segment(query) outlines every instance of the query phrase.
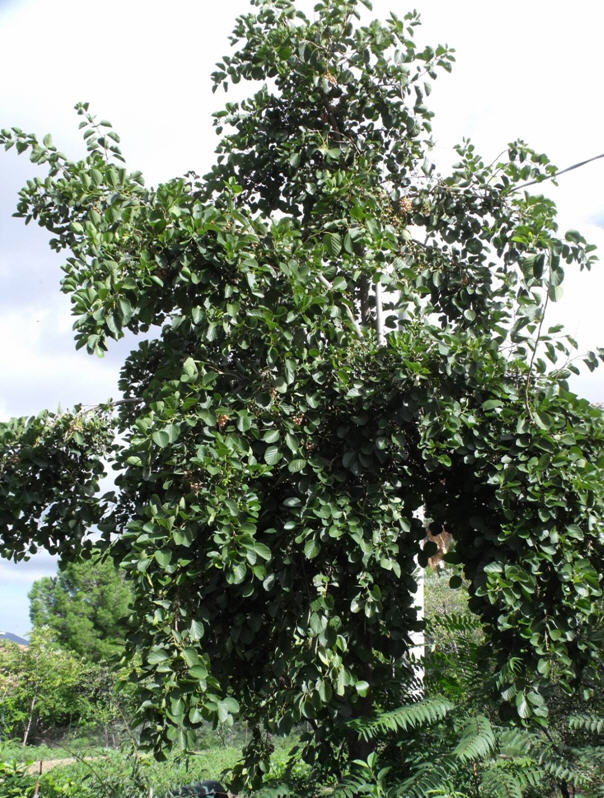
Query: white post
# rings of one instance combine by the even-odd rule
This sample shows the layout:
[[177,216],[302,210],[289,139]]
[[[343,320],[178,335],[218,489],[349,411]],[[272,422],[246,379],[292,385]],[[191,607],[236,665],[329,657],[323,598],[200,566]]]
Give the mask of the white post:
[[382,287],[380,282],[378,280],[375,284],[376,315],[376,330],[378,345],[381,347],[386,345],[385,326],[383,312]]
[[[411,658],[415,663],[414,670],[417,678],[423,685],[425,673],[423,662],[425,654],[425,636],[422,630],[411,634],[412,646],[409,653]],[[382,287],[378,279],[375,284],[376,318],[376,334],[379,347],[385,346],[386,342]],[[417,588],[414,594],[414,604],[418,621],[424,619],[424,569],[416,563],[415,577]],[[424,518],[423,507],[418,511],[423,522]],[[418,694],[423,694],[423,688]]]
[[[417,697],[420,698],[423,694],[423,686],[425,675],[425,670],[423,662],[425,655],[425,635],[423,631],[418,631],[411,634],[411,638],[413,645],[410,652],[414,667],[415,674],[422,686],[417,692]],[[416,567],[414,575],[417,586],[414,596],[414,605],[416,609],[416,618],[423,621],[425,615],[424,587],[425,585],[425,569],[416,562]],[[417,514],[424,523],[424,507],[418,509]]]

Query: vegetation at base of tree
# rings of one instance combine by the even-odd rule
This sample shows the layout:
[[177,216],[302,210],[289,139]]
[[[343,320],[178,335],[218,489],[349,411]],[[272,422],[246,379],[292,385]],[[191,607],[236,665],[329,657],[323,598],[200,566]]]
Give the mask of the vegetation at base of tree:
[[[480,623],[459,600],[458,592],[442,587],[443,574],[431,574],[427,581],[427,644],[425,662],[425,697],[398,708],[353,721],[356,730],[377,744],[367,760],[356,760],[339,780],[326,779],[319,769],[308,770],[294,749],[289,762],[280,762],[265,781],[268,786],[253,795],[259,798],[294,796],[309,798],[318,794],[340,798],[393,798],[398,795],[410,798],[509,798],[597,798],[604,794],[604,693],[600,668],[587,668],[570,696],[555,679],[544,698],[548,710],[546,723],[512,717],[498,702],[492,655]],[[604,632],[604,606],[601,601],[596,608],[599,619],[593,630],[594,642],[601,643]],[[457,612],[443,613],[440,605],[455,602]]]
[[125,643],[126,621],[131,606],[131,592],[127,583],[110,559],[96,556],[89,559],[71,562],[60,562],[57,577],[45,577],[35,582],[29,594],[30,604],[30,618],[35,631],[43,627],[51,631],[60,646],[74,652],[88,661],[96,662],[119,658],[123,652]]
[[[357,725],[364,735],[376,740],[377,746],[366,762],[354,763],[338,781],[322,769],[308,765],[300,757],[300,734],[291,739],[273,738],[270,768],[264,776],[264,788],[252,791],[253,798],[329,796],[446,796],[458,798],[495,798],[512,795],[527,798],[557,798],[561,796],[596,798],[601,795],[604,751],[604,696],[599,671],[584,672],[581,689],[568,697],[558,687],[547,696],[549,711],[547,727],[503,718],[490,682],[492,653],[484,647],[485,635],[475,617],[469,614],[458,589],[446,587],[452,574],[449,568],[445,574],[430,574],[426,580],[427,612],[426,699],[373,717]],[[157,797],[203,778],[218,778],[231,786],[233,776],[222,771],[235,768],[247,736],[243,727],[224,727],[218,734],[208,726],[196,739],[196,754],[169,758],[160,765],[131,745],[137,739],[121,730],[119,751],[99,747],[82,738],[66,740],[58,747],[0,743],[0,760],[5,760],[5,791],[10,784],[20,785],[19,798],[33,794],[37,777],[22,773],[12,760],[47,761],[69,757],[79,760],[46,773],[40,783],[43,795],[84,797],[110,792],[112,798],[148,798],[150,786]],[[442,608],[455,604],[453,611],[443,612]]]
[[[194,755],[168,757],[165,762],[158,763],[150,757],[137,754],[131,750],[117,751],[107,751],[99,758],[56,767],[39,776],[25,772],[26,768],[21,765],[5,763],[4,785],[0,780],[0,798],[33,798],[37,783],[39,787],[39,795],[44,798],[149,798],[149,791],[152,786],[155,798],[165,798],[171,789],[214,777],[219,772],[233,765],[240,754],[240,748],[213,747]],[[0,775],[3,766],[0,761]],[[10,791],[14,783],[14,792]]]
[[[215,167],[203,179],[193,173],[152,188],[125,167],[117,134],[84,103],[76,106],[88,155],[72,162],[51,143],[17,129],[0,131],[0,142],[48,169],[20,192],[17,214],[48,229],[53,249],[67,252],[61,289],[72,298],[76,346],[99,355],[128,331],[140,337],[121,369],[122,400],[94,408],[13,420],[0,425],[0,552],[18,560],[41,545],[69,560],[92,549],[99,528],[103,547],[132,585],[135,620],[129,639],[142,740],[162,757],[173,747],[191,748],[203,722],[225,723],[240,714],[253,730],[232,786],[253,789],[266,781],[273,737],[307,723],[299,754],[326,784],[350,771],[350,762],[380,763],[381,745],[398,752],[393,777],[409,778],[416,764],[394,738],[363,734],[372,721],[419,702],[410,654],[420,623],[415,605],[416,567],[433,553],[417,510],[452,534],[457,546],[447,559],[460,565],[487,650],[485,691],[494,691],[504,716],[521,728],[548,729],[551,691],[573,695],[585,674],[595,672],[603,656],[597,630],[604,572],[604,424],[602,412],[568,390],[568,377],[577,370],[573,340],[546,322],[547,306],[560,298],[565,269],[590,269],[594,251],[577,231],[559,233],[553,201],[522,189],[526,182],[550,180],[557,170],[547,157],[517,140],[493,161],[482,159],[468,140],[458,147],[459,163],[441,176],[429,161],[432,114],[427,107],[432,78],[453,64],[450,49],[415,45],[416,13],[361,24],[358,0],[318,1],[311,21],[289,0],[251,0],[252,11],[235,21],[231,53],[216,66],[214,88],[251,80],[253,95],[214,114],[219,140]],[[417,722],[423,734],[454,717],[446,702]],[[99,485],[109,462],[117,488],[101,495]],[[583,357],[589,369],[604,357],[600,349]]]

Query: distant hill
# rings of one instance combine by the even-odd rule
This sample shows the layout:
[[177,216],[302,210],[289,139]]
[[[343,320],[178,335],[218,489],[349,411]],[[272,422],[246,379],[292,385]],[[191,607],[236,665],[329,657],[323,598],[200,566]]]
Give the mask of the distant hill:
[[0,639],[5,639],[22,646],[28,647],[29,645],[28,641],[25,639],[9,632],[0,632]]

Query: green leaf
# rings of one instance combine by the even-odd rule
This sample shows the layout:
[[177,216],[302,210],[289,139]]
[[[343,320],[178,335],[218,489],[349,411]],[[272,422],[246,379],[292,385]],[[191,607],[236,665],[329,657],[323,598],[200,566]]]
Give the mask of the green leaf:
[[322,679],[319,683],[318,689],[319,697],[323,703],[329,703],[332,697],[333,691],[330,683]]
[[170,564],[172,557],[172,552],[169,550],[159,550],[154,552],[154,557],[158,564],[163,568],[164,568]]
[[484,410],[489,410],[498,408],[503,406],[503,402],[498,399],[492,399],[486,401],[482,403],[481,408]]
[[331,257],[337,257],[340,253],[342,249],[342,241],[339,234],[329,232],[324,235],[324,245],[327,255]]
[[563,294],[563,290],[561,286],[553,284],[549,286],[548,293],[549,299],[553,302],[557,302],[561,299]]
[[268,446],[264,453],[264,461],[270,466],[274,465],[279,462],[282,458],[282,453],[277,446]]
[[317,541],[313,539],[309,539],[305,544],[304,549],[304,553],[307,559],[311,560],[315,558],[318,554],[320,550],[320,547]]
[[199,666],[201,661],[198,651],[193,648],[189,647],[182,650],[181,655],[184,660],[189,668]]
[[194,359],[192,357],[188,357],[183,364],[183,375],[191,379],[197,377],[198,373],[198,369]]
[[153,665],[165,662],[170,659],[170,653],[166,649],[158,647],[152,648],[147,656],[147,662],[152,665]]
[[165,448],[168,444],[170,440],[168,432],[165,430],[157,430],[152,433],[152,440],[161,448]]
[[200,709],[195,707],[190,709],[188,718],[191,724],[196,725],[202,723],[204,719],[203,715]]
[[285,442],[288,447],[293,454],[297,453],[299,448],[298,443],[295,437],[289,433],[286,433]]
[[241,410],[236,414],[238,415],[237,426],[238,430],[242,432],[247,432],[251,428],[252,424],[252,419],[246,410]]
[[285,363],[285,376],[289,385],[294,381],[296,373],[296,365],[294,361],[286,358]]
[[205,631],[203,623],[196,620],[192,620],[189,631],[189,635],[191,639],[197,641],[201,640],[204,635],[204,631]]
[[524,694],[522,693],[517,693],[515,701],[518,714],[521,718],[525,719],[530,716],[531,712],[529,705]]
[[252,546],[253,551],[260,557],[266,561],[270,561],[272,556],[270,548],[264,544],[257,541],[256,540]]
[[165,427],[165,431],[168,437],[169,443],[175,443],[180,436],[180,426],[176,424],[170,424]]
[[300,498],[296,496],[291,496],[293,497],[288,497],[283,500],[283,505],[289,508],[296,507],[300,506],[302,502]]
[[208,426],[216,426],[216,416],[214,412],[208,409],[201,409],[197,411],[199,416]]
[[548,430],[552,425],[552,420],[551,416],[547,413],[542,411],[536,411],[533,416],[535,423],[540,429],[544,430]]
[[234,698],[228,697],[223,700],[218,702],[217,706],[218,712],[218,720],[220,723],[224,723],[230,720],[231,716],[239,713],[239,704]]
[[303,470],[306,465],[306,460],[299,458],[293,460],[288,463],[288,470],[292,473],[298,473]]
[[355,689],[358,694],[362,697],[366,697],[369,690],[370,684],[366,681],[362,680],[355,683]]

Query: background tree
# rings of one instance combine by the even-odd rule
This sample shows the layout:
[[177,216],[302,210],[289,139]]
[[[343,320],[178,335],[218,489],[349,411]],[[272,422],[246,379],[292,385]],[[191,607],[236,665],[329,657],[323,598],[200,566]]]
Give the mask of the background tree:
[[[468,141],[459,148],[459,163],[448,177],[439,176],[427,159],[431,116],[424,103],[437,68],[451,68],[452,54],[443,47],[418,49],[413,41],[416,14],[360,26],[355,0],[319,2],[312,22],[289,0],[251,0],[255,11],[238,19],[232,36],[233,52],[216,67],[215,86],[254,80],[257,93],[216,113],[218,164],[204,180],[192,174],[150,189],[123,167],[117,134],[78,105],[88,155],[76,163],[21,130],[2,131],[1,141],[49,168],[22,190],[17,213],[48,228],[55,250],[68,249],[62,288],[73,298],[76,345],[100,354],[127,330],[143,338],[124,363],[120,385],[124,398],[95,412],[83,411],[9,422],[0,428],[2,552],[16,558],[41,544],[70,557],[92,543],[87,534],[96,523],[104,532],[106,547],[132,581],[139,626],[129,641],[142,655],[141,687],[145,738],[156,745],[194,742],[194,729],[205,719],[223,721],[240,707],[255,729],[240,775],[249,782],[261,780],[270,748],[267,730],[285,731],[303,719],[312,727],[303,755],[333,773],[371,750],[354,721],[417,696],[406,659],[419,623],[413,601],[415,563],[429,557],[417,508],[451,532],[468,581],[471,609],[480,615],[495,659],[502,699],[523,720],[545,716],[541,694],[553,677],[568,690],[586,664],[602,654],[587,630],[602,586],[603,439],[602,413],[568,391],[572,342],[543,323],[547,304],[559,298],[564,263],[589,269],[594,257],[578,232],[558,237],[553,203],[519,190],[524,182],[551,179],[556,170],[545,157],[516,141],[496,163],[485,165]],[[105,460],[113,460],[118,491],[97,495]],[[386,313],[387,336],[375,335]]]
[[131,603],[131,591],[123,576],[110,559],[97,557],[88,560],[60,563],[57,577],[45,577],[35,582],[30,593],[30,616],[34,629],[48,628],[60,645],[93,662],[114,658],[122,653],[124,648],[126,619]]
[[55,739],[82,725],[96,725],[108,701],[108,692],[105,688],[101,672],[93,665],[85,662],[77,655],[58,646],[46,629],[33,632],[28,648],[21,649],[14,644],[6,643],[0,646],[0,687],[2,691],[0,705],[2,733],[5,738],[19,737],[23,745],[43,739]]

